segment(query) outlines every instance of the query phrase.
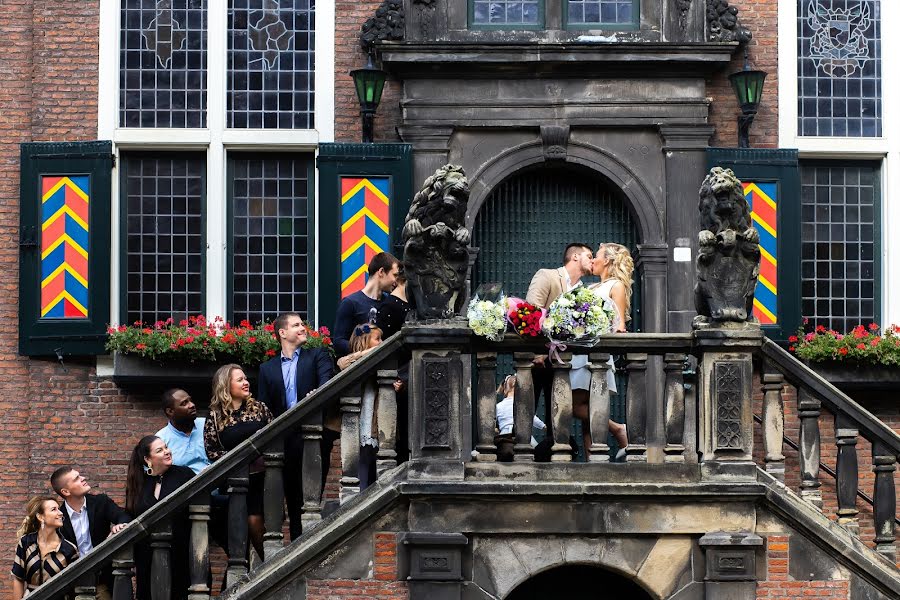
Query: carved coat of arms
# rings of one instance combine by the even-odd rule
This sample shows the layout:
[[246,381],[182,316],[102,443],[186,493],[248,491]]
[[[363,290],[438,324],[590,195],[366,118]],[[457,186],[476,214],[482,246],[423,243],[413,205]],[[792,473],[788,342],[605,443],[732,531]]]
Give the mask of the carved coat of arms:
[[869,46],[865,33],[872,22],[868,3],[864,0],[844,8],[824,6],[820,0],[810,0],[807,12],[807,22],[813,32],[810,49],[810,57],[818,67],[831,77],[849,77],[862,69],[869,58]]

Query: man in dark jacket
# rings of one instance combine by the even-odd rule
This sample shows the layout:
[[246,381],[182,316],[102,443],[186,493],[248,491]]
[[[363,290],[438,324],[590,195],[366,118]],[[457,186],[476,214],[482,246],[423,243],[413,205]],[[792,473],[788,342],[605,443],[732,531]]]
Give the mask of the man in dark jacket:
[[[64,466],[59,468],[51,475],[50,482],[55,492],[65,501],[62,508],[63,525],[60,531],[63,537],[77,547],[82,558],[111,535],[119,532],[131,519],[127,512],[105,494],[89,494],[91,487],[81,473],[71,466]],[[109,597],[112,587],[111,571],[107,568],[101,573],[98,584],[98,597]]]
[[[298,313],[285,313],[278,316],[274,324],[281,346],[281,353],[259,367],[258,398],[266,404],[276,418],[291,408],[333,376],[333,363],[330,355],[325,348],[305,349],[301,348],[307,340],[307,331]],[[291,539],[296,539],[301,534],[302,476],[302,455],[303,443],[302,436],[299,431],[285,439],[285,452],[284,488],[288,504]],[[340,436],[338,431],[325,426],[321,440],[323,473],[322,480],[323,485],[327,474],[332,443]]]

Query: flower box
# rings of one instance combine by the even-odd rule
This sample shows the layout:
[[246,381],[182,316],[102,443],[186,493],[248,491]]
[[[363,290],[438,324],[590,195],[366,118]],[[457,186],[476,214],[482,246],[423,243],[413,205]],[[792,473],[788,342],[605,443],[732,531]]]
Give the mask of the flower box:
[[[100,364],[102,359],[98,358],[98,376],[110,375],[116,384],[125,386],[139,384],[157,384],[167,386],[174,386],[196,384],[204,385],[211,384],[213,375],[220,365],[215,363],[160,363],[135,355],[114,353],[111,358],[111,365],[107,362]],[[249,379],[255,379],[257,370],[252,368],[247,374]]]

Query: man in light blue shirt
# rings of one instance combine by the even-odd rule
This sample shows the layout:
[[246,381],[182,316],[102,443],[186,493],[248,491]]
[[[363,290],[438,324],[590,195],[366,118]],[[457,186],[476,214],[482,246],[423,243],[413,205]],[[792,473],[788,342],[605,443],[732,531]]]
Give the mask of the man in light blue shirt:
[[169,421],[167,425],[156,433],[167,445],[172,454],[173,464],[191,468],[195,474],[199,472],[210,464],[206,454],[203,436],[205,418],[196,418],[197,410],[190,396],[185,390],[174,388],[164,392],[162,398],[164,412]]

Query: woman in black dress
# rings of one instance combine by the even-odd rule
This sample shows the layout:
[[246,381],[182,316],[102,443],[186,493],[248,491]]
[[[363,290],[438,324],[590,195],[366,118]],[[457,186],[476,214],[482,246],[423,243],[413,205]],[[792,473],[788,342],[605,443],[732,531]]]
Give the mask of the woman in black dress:
[[[248,380],[242,368],[235,364],[228,364],[218,369],[213,379],[213,396],[210,402],[210,415],[204,427],[204,442],[209,462],[214,462],[267,425],[272,419],[271,413],[266,405],[252,397]],[[263,507],[264,467],[260,458],[250,464],[249,487],[247,496],[248,518],[248,529],[251,542],[259,556],[263,557],[264,512]]]
[[[172,454],[162,439],[150,434],[141,439],[134,449],[128,467],[126,489],[126,510],[134,516],[138,517],[192,478],[195,474],[189,467],[172,465]],[[190,525],[186,511],[182,510],[172,518],[172,540],[170,566],[171,580],[171,598],[176,599],[186,598],[189,584],[189,541]],[[150,579],[151,553],[149,542],[145,541],[135,546],[135,561],[137,581],[137,598],[150,598]]]

